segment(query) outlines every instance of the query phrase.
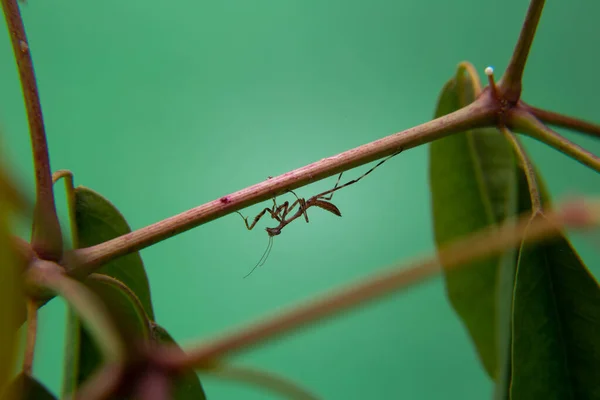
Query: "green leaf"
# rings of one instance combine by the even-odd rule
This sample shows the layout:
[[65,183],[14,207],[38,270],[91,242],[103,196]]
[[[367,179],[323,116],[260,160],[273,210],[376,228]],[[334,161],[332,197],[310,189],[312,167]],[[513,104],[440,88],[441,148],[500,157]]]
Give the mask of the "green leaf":
[[20,373],[7,388],[6,392],[3,393],[2,400],[15,400],[19,399],[26,400],[56,400],[56,397],[48,391],[48,389],[39,382],[36,379],[29,375]]
[[[523,168],[521,166],[518,171],[518,185],[519,189],[518,210],[519,214],[532,211],[531,195],[530,194],[527,179]],[[551,198],[550,196],[544,180],[534,164],[533,166],[536,181],[538,188],[538,192],[543,209],[551,206]]]
[[[188,400],[196,399],[201,400],[206,399],[206,396],[197,374],[194,370],[190,369],[185,372],[185,373],[174,380],[172,390],[172,399],[177,400]],[[153,324],[152,329],[152,336],[157,343],[168,344],[177,344],[166,330],[157,324]]]
[[[149,336],[145,320],[154,318],[149,285],[142,259],[138,251],[118,258],[102,266],[97,273],[111,277],[125,285],[133,294],[133,299],[114,287],[87,279],[86,284],[105,301],[124,339],[131,344],[128,349],[133,351],[137,347],[132,343]],[[75,223],[78,247],[89,247],[131,232],[130,228],[125,219],[112,203],[96,192],[88,188],[80,186],[74,189],[75,202]],[[70,393],[90,376],[100,365],[102,361],[99,351],[89,334],[81,324],[77,316],[69,310],[67,340],[68,345],[63,383],[63,393]],[[142,306],[143,312],[136,306],[137,301]]]
[[1,276],[0,285],[0,392],[7,384],[14,367],[17,331],[24,314],[24,297],[21,286],[20,273],[21,267],[15,254],[10,229],[10,219],[20,205],[14,189],[0,166],[0,272]]
[[[514,257],[505,258],[498,276],[497,297],[497,314],[498,370],[496,379],[495,400],[501,400],[510,399],[510,387],[512,371],[512,330],[514,289],[516,280],[516,272],[519,253],[513,250]],[[530,190],[523,162],[518,156],[517,180],[518,184],[518,207],[517,214],[532,213],[532,204]],[[538,193],[542,205],[550,205],[550,197],[544,182],[536,167],[531,162],[524,148],[520,145],[523,156],[527,158],[533,170],[538,188]]]
[[[75,190],[75,215],[79,247],[87,247],[102,243],[109,240],[131,232],[130,228],[122,214],[105,198],[96,192],[80,185]],[[143,305],[145,311],[151,320],[154,316],[148,280],[141,257],[138,251],[115,259],[101,267],[97,272],[117,279],[129,287],[136,295]]]
[[[600,399],[600,288],[567,239],[563,236],[541,244],[523,244],[520,249],[514,298],[511,399]],[[545,218],[540,212],[533,218]]]
[[[515,215],[517,204],[517,166],[511,145],[497,129],[474,129],[438,140],[430,144],[430,156],[429,171],[435,240],[438,247],[492,225],[501,224],[506,218]],[[514,267],[514,251],[508,251],[505,255],[470,263],[463,268],[444,272],[446,288],[450,302],[466,327],[475,345],[479,357],[487,373],[493,378],[497,376],[498,360],[498,325],[503,324],[496,313],[499,275],[502,270]],[[435,117],[445,115],[471,103],[477,97],[479,84],[477,76],[465,75],[460,68],[458,74],[446,83],[440,96]],[[505,275],[512,276],[511,271],[505,271]]]
[[[138,345],[150,337],[150,331],[149,322],[138,299],[134,298],[132,293],[122,289],[122,283],[112,278],[94,274],[84,282],[88,288],[103,301],[123,341],[125,342],[128,353],[128,360],[133,361],[138,357]],[[98,347],[87,330],[82,326],[77,317],[71,311],[68,318],[68,326],[70,331],[68,347],[79,351],[67,350],[67,363],[65,371],[63,390],[65,394],[71,393],[74,388],[78,387],[98,369],[103,361]]]

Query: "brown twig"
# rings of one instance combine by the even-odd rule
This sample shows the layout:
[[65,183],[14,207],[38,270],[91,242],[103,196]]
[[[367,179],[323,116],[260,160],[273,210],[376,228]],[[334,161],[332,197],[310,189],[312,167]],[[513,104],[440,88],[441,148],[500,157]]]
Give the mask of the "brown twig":
[[33,65],[23,24],[18,5],[16,0],[1,0],[14,53],[17,64],[28,118],[35,170],[36,186],[36,204],[34,214],[34,225],[32,233],[32,246],[41,258],[53,261],[57,261],[61,259],[63,247],[61,231],[56,209],[52,186],[50,162],[41,106],[36,83]]
[[95,246],[77,250],[70,256],[73,264],[69,273],[73,277],[83,277],[94,271],[97,267],[115,258],[144,248],[215,219],[271,198],[286,192],[395,153],[400,149],[409,149],[453,133],[476,127],[495,124],[496,104],[488,97],[482,96],[465,108],[410,129],[389,136],[308,165],[241,190],[146,227]]
[[94,273],[89,275],[88,279],[103,283],[103,284],[111,286],[120,291],[129,298],[135,308],[137,313],[143,320],[145,328],[145,335],[149,336],[152,329],[152,322],[145,310],[141,302],[133,290],[116,278],[102,274]]
[[52,178],[53,186],[60,178],[64,179],[68,213],[69,213],[69,218],[71,233],[72,248],[79,248],[77,228],[76,219],[75,195],[74,182],[74,177],[72,172],[68,170],[58,170],[52,174]]
[[600,138],[600,125],[585,121],[579,119],[554,112],[541,109],[521,102],[520,106],[528,111],[538,119],[544,123],[572,130],[576,132],[584,133],[596,138]]
[[522,216],[516,221],[508,221],[500,227],[492,226],[466,238],[450,244],[439,250],[438,254],[413,263],[407,267],[402,266],[366,279],[358,283],[316,299],[228,334],[220,335],[215,339],[206,341],[201,345],[184,353],[180,350],[167,348],[159,350],[150,356],[155,358],[155,362],[176,370],[203,365],[208,367],[223,357],[264,343],[291,331],[297,332],[301,328],[325,318],[336,315],[402,289],[406,289],[424,281],[440,272],[438,259],[445,259],[444,268],[456,268],[468,262],[503,252],[508,248],[521,244],[526,234],[529,241],[539,241],[557,234],[557,227],[567,226],[577,229],[583,229],[595,226],[600,222],[600,202],[588,203],[580,201],[573,201],[565,204],[556,211],[548,211],[546,218],[530,223],[530,214]]
[[124,372],[123,366],[119,364],[106,364],[89,378],[85,382],[77,391],[77,392],[66,397],[69,400],[103,400],[110,399],[113,394],[118,388]]
[[505,73],[499,83],[498,86],[502,97],[515,104],[520,98],[522,86],[522,78],[529,53],[544,6],[546,0],[531,0],[520,35]]
[[565,138],[545,125],[526,110],[519,107],[515,107],[510,110],[507,115],[507,120],[513,130],[527,135],[550,146],[555,149],[589,167],[597,172],[600,172],[600,158],[578,145]]
[[27,270],[26,280],[30,287],[48,289],[58,294],[65,299],[68,303],[78,314],[96,343],[104,358],[109,361],[120,362],[124,359],[125,348],[114,322],[105,308],[105,305],[98,296],[81,283],[64,275],[63,271],[57,264],[43,260],[39,260]]
[[38,320],[37,309],[37,303],[29,298],[26,303],[27,309],[27,329],[26,344],[22,370],[26,374],[31,375],[32,371],[34,357],[37,332],[37,324]]

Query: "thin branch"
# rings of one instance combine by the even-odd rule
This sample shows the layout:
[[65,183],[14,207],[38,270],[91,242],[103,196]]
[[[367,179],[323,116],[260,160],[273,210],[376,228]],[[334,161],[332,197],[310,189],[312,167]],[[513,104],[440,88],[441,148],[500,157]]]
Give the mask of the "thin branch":
[[515,106],[507,115],[507,120],[513,130],[525,134],[550,146],[598,172],[600,172],[600,158],[574,143],[570,141],[546,126],[534,116],[525,110]]
[[95,273],[89,275],[88,279],[94,280],[114,287],[119,290],[129,298],[133,304],[137,312],[143,319],[146,330],[146,337],[149,337],[152,329],[152,322],[145,310],[141,302],[135,293],[126,285],[122,282],[117,279],[107,275]]
[[120,363],[125,353],[124,346],[114,324],[101,300],[81,283],[62,274],[62,269],[56,264],[40,259],[27,270],[27,280],[34,283],[37,287],[47,288],[57,293],[67,301],[70,307],[77,311],[78,315],[82,319],[107,361]]
[[105,364],[105,365],[85,381],[77,391],[78,392],[66,397],[67,400],[105,400],[110,399],[112,394],[117,390],[121,381],[124,371],[122,365],[118,364]]
[[519,100],[521,94],[522,84],[522,78],[529,53],[544,6],[546,0],[531,0],[521,32],[510,61],[504,75],[498,85],[503,98],[515,103]]
[[509,220],[500,227],[492,226],[450,244],[439,250],[437,255],[414,262],[408,266],[397,267],[342,289],[280,313],[270,318],[207,341],[185,353],[176,348],[168,348],[159,349],[149,355],[156,363],[161,364],[166,368],[180,369],[205,365],[208,369],[216,361],[224,357],[272,340],[286,333],[295,332],[307,325],[343,312],[397,291],[411,287],[436,275],[441,271],[438,260],[445,259],[444,268],[456,268],[474,260],[502,253],[507,249],[521,244],[527,234],[527,241],[537,241],[560,234],[559,228],[565,226],[583,230],[600,224],[600,200],[588,201],[572,201],[563,205],[555,211],[548,211],[545,219],[537,219],[531,225],[529,212],[515,220]]
[[526,178],[529,190],[532,212],[533,213],[541,212],[542,208],[539,187],[534,169],[532,164],[524,149],[523,145],[517,137],[505,127],[501,127],[500,129],[512,146],[516,156],[522,165]]
[[252,368],[235,366],[219,363],[217,367],[198,371],[223,379],[245,382],[259,387],[263,389],[267,389],[286,398],[300,400],[317,400],[317,397],[293,382],[285,378],[272,373]]
[[26,303],[27,309],[27,327],[26,344],[24,357],[22,370],[24,374],[31,375],[32,371],[34,357],[37,332],[37,324],[38,320],[37,309],[37,305],[34,300],[28,299]]
[[595,138],[600,138],[600,125],[585,121],[572,117],[534,107],[521,102],[520,106],[527,110],[538,119],[544,123],[572,130],[576,132],[587,134]]
[[41,107],[35,77],[33,65],[23,23],[18,5],[16,0],[1,0],[14,53],[17,64],[28,118],[33,154],[36,182],[36,205],[34,215],[34,224],[32,234],[32,245],[40,257],[53,261],[57,261],[61,259],[63,248],[61,231],[56,209],[52,186],[50,163]]
[[225,196],[154,224],[92,247],[76,250],[69,256],[70,260],[67,267],[71,276],[82,277],[92,272],[101,265],[115,258],[144,248],[213,220],[297,188],[320,180],[341,172],[390,155],[401,149],[406,150],[454,133],[477,127],[494,125],[496,116],[496,104],[490,97],[482,96],[465,108],[410,129],[386,137],[286,173]]
[[62,178],[64,179],[67,202],[67,206],[68,210],[71,233],[72,247],[75,248],[79,248],[77,228],[75,210],[76,210],[75,203],[75,197],[74,180],[73,173],[68,170],[59,170],[52,174],[52,180],[54,184]]

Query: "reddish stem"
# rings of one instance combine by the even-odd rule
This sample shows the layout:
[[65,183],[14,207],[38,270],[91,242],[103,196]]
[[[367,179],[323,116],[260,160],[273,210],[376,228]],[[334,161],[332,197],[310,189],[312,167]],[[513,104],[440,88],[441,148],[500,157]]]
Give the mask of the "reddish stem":
[[28,118],[35,170],[36,186],[36,205],[34,213],[34,223],[32,235],[32,246],[41,258],[53,261],[60,260],[63,248],[62,237],[53,194],[51,172],[48,149],[43,121],[42,111],[36,83],[33,65],[23,23],[18,5],[16,0],[1,0],[3,9],[17,64]]
[[519,100],[521,94],[522,84],[522,78],[529,53],[542,12],[546,0],[532,0],[529,7],[526,18],[512,56],[504,75],[498,85],[502,96],[504,98],[510,102],[515,103]]
[[521,102],[521,106],[531,113],[539,120],[548,124],[572,130],[577,132],[584,133],[596,138],[600,138],[600,125],[595,124],[572,117],[534,107]]
[[395,153],[400,149],[406,150],[451,134],[479,126],[492,126],[495,122],[496,102],[488,96],[481,96],[473,103],[455,112],[418,126],[386,137],[294,170],[184,212],[151,225],[94,246],[76,250],[67,257],[71,258],[68,263],[69,274],[74,277],[83,277],[91,273],[101,265],[120,256],[134,252],[218,218],[288,191]]

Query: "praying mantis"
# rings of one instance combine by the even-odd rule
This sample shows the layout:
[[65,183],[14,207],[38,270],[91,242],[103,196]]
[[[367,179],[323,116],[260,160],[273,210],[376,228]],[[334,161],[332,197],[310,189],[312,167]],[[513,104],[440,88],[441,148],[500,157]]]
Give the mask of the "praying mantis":
[[[330,212],[335,215],[341,217],[341,213],[337,206],[330,202],[334,193],[343,188],[358,182],[369,174],[378,167],[391,158],[400,153],[402,149],[385,158],[361,176],[342,185],[339,185],[343,172],[339,174],[336,184],[333,188],[306,199],[298,197],[294,191],[288,190],[297,198],[291,205],[286,201],[278,206],[274,197],[272,207],[263,209],[254,219],[251,224],[248,221],[248,217],[244,217],[240,212],[236,211],[243,219],[248,230],[252,230],[262,217],[267,213],[280,224],[275,227],[267,227],[266,230],[269,240],[266,250],[255,266],[244,278],[253,273],[255,269],[264,264],[272,248],[273,242],[273,237],[279,235],[285,226],[304,215],[305,222],[309,222],[307,210],[312,207],[318,207]],[[295,212],[292,211],[297,208]]]

